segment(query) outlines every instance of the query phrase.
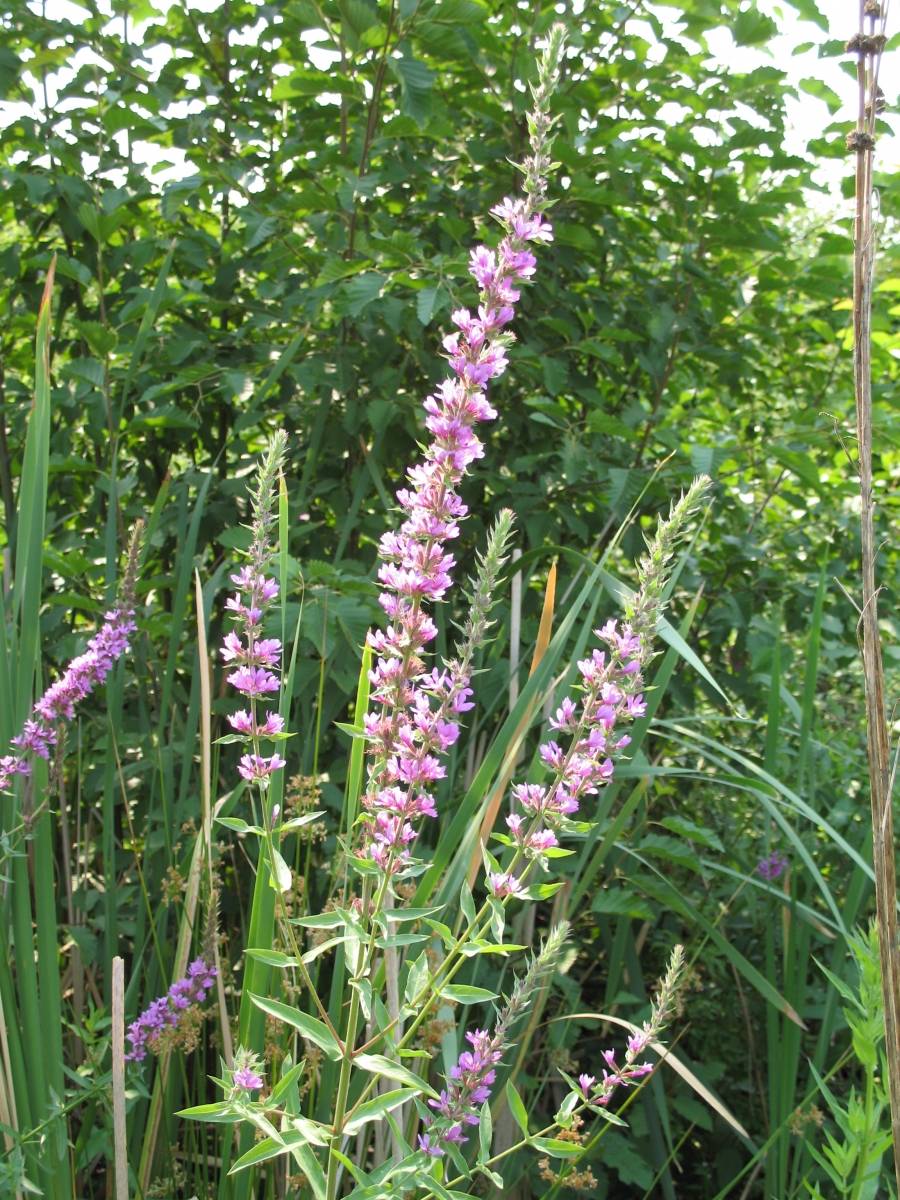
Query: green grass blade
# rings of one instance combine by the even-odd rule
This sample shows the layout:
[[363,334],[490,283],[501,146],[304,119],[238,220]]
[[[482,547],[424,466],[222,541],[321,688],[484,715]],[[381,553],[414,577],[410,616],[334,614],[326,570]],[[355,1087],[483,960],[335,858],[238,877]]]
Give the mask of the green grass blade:
[[772,661],[764,755],[764,763],[766,771],[773,776],[777,774],[780,733],[781,695],[781,659],[780,619],[772,654]]
[[14,626],[20,621],[13,650],[12,665],[14,674],[15,724],[19,729],[27,717],[33,700],[33,686],[39,654],[40,630],[39,617],[42,591],[43,547],[49,468],[49,446],[51,411],[50,350],[50,324],[55,258],[48,273],[38,319],[35,347],[35,387],[34,404],[29,418],[19,495],[13,611]]
[[[50,811],[46,808],[34,828],[34,888],[40,998],[40,1015],[43,1040],[43,1053],[48,1091],[61,1100],[65,1097],[65,1075],[63,1069],[63,1013],[61,996],[57,923],[53,829]],[[71,1179],[67,1163],[65,1118],[58,1118],[46,1142],[44,1154],[52,1171],[54,1194],[61,1200],[71,1197]],[[47,762],[36,757],[33,768],[33,779],[36,795],[42,795],[47,785],[48,777]]]
[[[348,837],[358,814],[358,808],[362,787],[366,743],[361,739],[354,738],[352,743],[349,762],[345,803],[345,813],[342,818]],[[361,732],[365,729],[363,719],[368,710],[369,697],[371,684],[369,677],[372,655],[371,648],[366,643],[363,652],[354,712],[354,729]]]
[[641,864],[654,878],[641,877],[641,887],[660,903],[677,912],[686,920],[698,926],[716,945],[727,958],[767,1002],[786,1015],[792,1021],[802,1026],[801,1019],[791,1005],[776,989],[765,976],[740,953],[713,923],[708,920],[689,899],[667,880],[665,876],[647,859],[624,843],[620,843],[620,849]]
[[[755,786],[752,780],[741,776],[729,776],[728,783],[745,786],[754,791],[777,821],[776,810],[772,804],[770,792],[774,791],[785,807],[806,818],[828,835],[837,847],[856,863],[874,883],[874,873],[870,864],[831,824],[825,817],[779,780],[745,755],[723,744],[703,736],[677,722],[659,721],[659,727],[669,729],[677,736],[703,746],[711,761],[715,760],[725,771],[730,770],[723,760],[730,760],[740,765],[748,774],[767,786],[769,790]],[[819,879],[823,897],[835,912],[835,901],[811,859],[810,868]]]
[[139,559],[139,568],[142,569],[151,550],[152,540],[157,528],[161,516],[168,498],[171,479],[171,464],[170,464],[159,490],[148,520]]
[[826,582],[827,558],[822,565],[819,582],[814,602],[809,636],[801,711],[800,738],[797,765],[797,791],[803,793],[809,742],[814,716],[815,697],[818,671],[819,652]]

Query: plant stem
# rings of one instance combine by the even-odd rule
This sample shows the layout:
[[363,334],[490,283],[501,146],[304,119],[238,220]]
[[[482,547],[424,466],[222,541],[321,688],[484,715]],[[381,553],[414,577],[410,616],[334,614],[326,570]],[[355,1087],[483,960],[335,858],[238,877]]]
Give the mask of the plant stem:
[[[898,941],[897,898],[891,805],[890,748],[881,647],[878,626],[872,449],[871,316],[875,248],[872,215],[872,180],[875,120],[877,105],[877,71],[884,39],[883,30],[875,37],[876,14],[864,0],[859,0],[859,32],[847,48],[856,48],[859,109],[856,130],[847,141],[856,152],[856,206],[854,260],[854,366],[861,502],[862,630],[868,757],[870,778],[873,851],[885,1026],[885,1043],[896,1178],[900,1181],[900,1041],[897,1024],[900,1013],[900,945]],[[880,26],[884,19],[879,9]]]

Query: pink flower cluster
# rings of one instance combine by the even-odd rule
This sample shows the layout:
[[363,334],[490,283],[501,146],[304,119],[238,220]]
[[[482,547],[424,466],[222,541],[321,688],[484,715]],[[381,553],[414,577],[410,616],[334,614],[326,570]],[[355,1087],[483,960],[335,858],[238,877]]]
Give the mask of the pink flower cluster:
[[158,998],[148,1008],[129,1028],[126,1036],[132,1044],[132,1051],[126,1056],[126,1061],[140,1062],[146,1057],[147,1049],[155,1049],[161,1037],[168,1031],[177,1031],[188,1009],[203,1002],[212,986],[217,973],[216,969],[200,958],[190,964],[187,976],[173,983],[165,996]]
[[[519,784],[511,790],[517,810],[508,816],[509,840],[529,858],[546,866],[546,852],[559,844],[555,830],[578,811],[585,796],[594,794],[613,776],[614,764],[610,755],[625,748],[632,740],[626,735],[616,737],[615,728],[620,721],[637,719],[647,711],[640,689],[642,681],[641,670],[646,653],[643,637],[635,635],[627,622],[620,631],[614,619],[594,633],[608,645],[608,652],[595,649],[590,658],[578,661],[582,695],[581,706],[567,696],[549,723],[553,729],[570,737],[567,750],[553,740],[540,745],[541,758],[554,774],[550,784]],[[522,888],[514,875],[497,873],[488,875],[488,891],[497,898],[516,895]]]
[[769,856],[761,860],[757,867],[757,871],[764,880],[771,881],[777,880],[789,866],[788,859],[776,851]]
[[624,1087],[653,1071],[653,1063],[636,1064],[636,1059],[643,1053],[653,1036],[653,1032],[649,1027],[628,1037],[624,1066],[617,1066],[615,1059],[615,1050],[603,1051],[603,1057],[607,1068],[603,1069],[602,1078],[599,1082],[592,1076],[583,1074],[578,1077],[578,1087],[583,1098],[593,1106],[604,1107],[608,1104],[616,1087],[620,1085]]
[[468,670],[426,670],[421,654],[437,634],[435,623],[422,607],[423,601],[439,601],[450,587],[455,558],[444,550],[445,543],[457,537],[467,509],[455,491],[469,466],[484,453],[472,426],[497,415],[486,399],[485,386],[507,369],[506,346],[511,338],[502,331],[511,320],[521,292],[513,285],[534,275],[536,261],[527,243],[552,241],[552,228],[535,209],[533,197],[505,200],[491,211],[507,231],[496,251],[483,246],[472,251],[470,271],[482,289],[477,316],[460,309],[450,317],[459,330],[443,339],[453,373],[424,403],[427,427],[434,440],[425,452],[425,461],[409,470],[410,487],[396,493],[408,517],[399,531],[386,533],[381,540],[379,578],[386,589],[379,599],[391,623],[368,637],[378,659],[370,674],[376,710],[366,716],[365,725],[374,761],[364,805],[369,812],[367,857],[386,873],[401,870],[417,835],[411,821],[436,814],[430,787],[446,774],[439,757],[459,736],[457,717],[471,708]]
[[104,683],[114,664],[128,648],[130,635],[135,631],[134,610],[129,598],[119,600],[115,607],[105,614],[104,624],[89,642],[85,653],[73,659],[62,677],[48,689],[34,707],[32,719],[26,721],[21,734],[11,740],[18,752],[0,758],[0,790],[9,789],[14,774],[29,775],[31,768],[25,756],[33,754],[48,760],[56,741],[55,723],[73,719],[76,704]]
[[[279,587],[253,564],[244,567],[230,578],[239,591],[226,602],[226,609],[234,615],[243,634],[243,638],[233,631],[226,635],[221,652],[223,659],[234,668],[227,681],[249,699],[250,709],[237,712],[228,718],[233,730],[257,743],[260,738],[270,738],[283,732],[284,719],[273,711],[257,712],[257,704],[265,697],[280,690],[280,681],[270,668],[279,666],[282,648],[280,640],[259,637],[267,608],[278,595]],[[244,779],[264,786],[272,773],[286,764],[276,751],[270,757],[263,756],[256,752],[243,754],[237,770]]]
[[260,1090],[263,1085],[263,1079],[257,1072],[247,1066],[234,1071],[232,1078],[232,1082],[236,1087],[245,1091]]
[[476,1030],[465,1035],[473,1050],[461,1053],[456,1066],[451,1069],[447,1090],[442,1090],[438,1099],[429,1099],[428,1104],[436,1110],[440,1123],[429,1132],[418,1137],[419,1149],[434,1158],[444,1154],[443,1146],[448,1143],[460,1144],[469,1140],[462,1134],[465,1126],[478,1126],[480,1117],[477,1110],[490,1096],[490,1090],[496,1078],[495,1066],[501,1061],[503,1046],[502,1035],[495,1034],[493,1038],[486,1031]]

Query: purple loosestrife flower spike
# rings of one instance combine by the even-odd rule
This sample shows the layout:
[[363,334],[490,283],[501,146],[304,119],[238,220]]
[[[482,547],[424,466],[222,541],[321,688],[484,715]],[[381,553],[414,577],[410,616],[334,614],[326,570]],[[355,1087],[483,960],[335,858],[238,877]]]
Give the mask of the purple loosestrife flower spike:
[[608,1105],[617,1086],[627,1087],[653,1070],[653,1063],[638,1063],[637,1060],[665,1026],[674,1007],[676,995],[684,969],[684,949],[679,944],[673,950],[666,975],[660,981],[650,1020],[628,1038],[624,1064],[618,1065],[615,1060],[615,1050],[607,1050],[603,1054],[605,1065],[598,1082],[588,1075],[581,1075],[578,1080],[579,1093],[590,1105],[603,1108]]
[[[513,339],[505,329],[514,316],[522,284],[534,276],[536,259],[528,246],[552,241],[552,226],[543,219],[547,179],[551,169],[549,100],[557,81],[565,37],[563,25],[552,28],[533,91],[535,106],[529,120],[532,154],[523,162],[524,197],[508,198],[491,210],[505,231],[496,251],[481,245],[471,252],[470,271],[481,289],[477,314],[461,308],[450,315],[456,331],[443,338],[452,373],[424,403],[426,426],[433,439],[423,460],[408,472],[410,486],[396,493],[407,518],[398,532],[387,532],[381,540],[379,578],[385,589],[379,599],[391,623],[368,638],[377,660],[370,674],[374,711],[365,718],[372,759],[363,805],[368,815],[366,857],[387,874],[403,869],[416,833],[410,823],[435,812],[431,786],[446,775],[439,757],[458,739],[458,717],[470,708],[471,656],[464,655],[427,673],[422,655],[438,630],[423,606],[442,599],[450,586],[455,557],[446,551],[446,544],[456,538],[467,510],[456,491],[469,466],[484,454],[473,426],[497,416],[486,395],[487,384],[507,370],[506,352]],[[377,820],[386,810],[398,819],[389,828]]]
[[220,652],[224,661],[235,668],[228,676],[228,682],[249,700],[249,709],[236,712],[228,717],[233,730],[251,744],[251,751],[241,757],[237,772],[247,781],[266,789],[272,773],[286,764],[276,751],[270,757],[259,754],[259,739],[276,737],[283,729],[284,719],[274,711],[261,711],[261,704],[280,689],[280,679],[274,672],[280,665],[282,647],[279,639],[262,637],[261,633],[266,611],[278,595],[279,585],[266,574],[273,556],[271,533],[275,520],[277,482],[286,447],[286,436],[281,430],[274,435],[268,454],[260,467],[255,488],[251,493],[253,520],[251,526],[253,536],[246,564],[231,577],[237,593],[226,602],[226,609],[235,616],[237,628],[226,635]]
[[159,1049],[166,1034],[176,1033],[184,1024],[188,1008],[204,1002],[213,984],[217,974],[216,968],[200,958],[190,964],[187,975],[172,984],[166,995],[155,1000],[136,1021],[132,1023],[126,1035],[132,1045],[131,1052],[125,1056],[127,1061],[140,1062],[146,1057],[148,1047],[153,1052]]
[[470,1031],[465,1036],[471,1048],[461,1054],[438,1098],[428,1099],[428,1104],[435,1111],[423,1144],[420,1138],[420,1148],[430,1155],[439,1156],[448,1142],[459,1143],[469,1140],[463,1135],[464,1128],[479,1125],[479,1109],[489,1098],[496,1079],[496,1069],[509,1042],[509,1031],[530,1005],[533,993],[541,980],[552,968],[560,949],[568,936],[569,926],[565,922],[552,930],[538,954],[533,957],[524,976],[515,979],[512,992],[498,1015],[493,1034],[483,1030]]
[[127,547],[125,570],[114,607],[106,613],[101,629],[89,640],[85,653],[72,660],[61,678],[48,689],[34,707],[32,718],[26,721],[20,735],[11,740],[17,751],[0,759],[0,791],[7,791],[15,774],[26,776],[32,771],[26,755],[37,755],[47,760],[57,740],[56,724],[73,719],[77,704],[105,681],[114,664],[128,648],[130,635],[135,632],[135,591],[141,542],[144,530],[144,521],[137,521]]
[[610,620],[594,633],[606,649],[597,648],[577,664],[581,677],[580,702],[566,696],[549,724],[561,741],[549,740],[540,747],[540,755],[552,774],[547,784],[515,784],[512,794],[517,811],[507,819],[513,842],[526,857],[548,870],[547,851],[558,845],[555,830],[565,830],[569,818],[579,811],[586,797],[596,794],[614,775],[614,757],[630,743],[630,737],[616,730],[621,724],[646,715],[642,671],[651,658],[651,640],[662,611],[666,571],[682,528],[699,506],[711,480],[701,475],[658,527],[639,566],[639,591],[625,603],[625,622]]

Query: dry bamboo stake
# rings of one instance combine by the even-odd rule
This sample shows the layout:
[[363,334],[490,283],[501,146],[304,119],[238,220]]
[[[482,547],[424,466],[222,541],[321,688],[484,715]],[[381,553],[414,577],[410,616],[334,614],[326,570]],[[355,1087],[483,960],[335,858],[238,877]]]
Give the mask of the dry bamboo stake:
[[885,41],[886,5],[875,0],[859,0],[859,31],[847,44],[847,51],[856,53],[859,102],[857,128],[848,136],[848,149],[856,153],[856,210],[854,246],[854,373],[858,435],[861,502],[862,614],[860,618],[865,687],[868,759],[870,778],[876,905],[882,975],[886,1056],[896,1179],[900,1181],[900,966],[893,824],[891,807],[890,740],[878,624],[872,450],[871,319],[875,242],[872,212],[872,188],[875,117],[880,105],[878,70]]
[[124,1039],[124,960],[117,955],[112,961],[112,1055],[113,1111],[116,1200],[129,1200],[126,1131]]

